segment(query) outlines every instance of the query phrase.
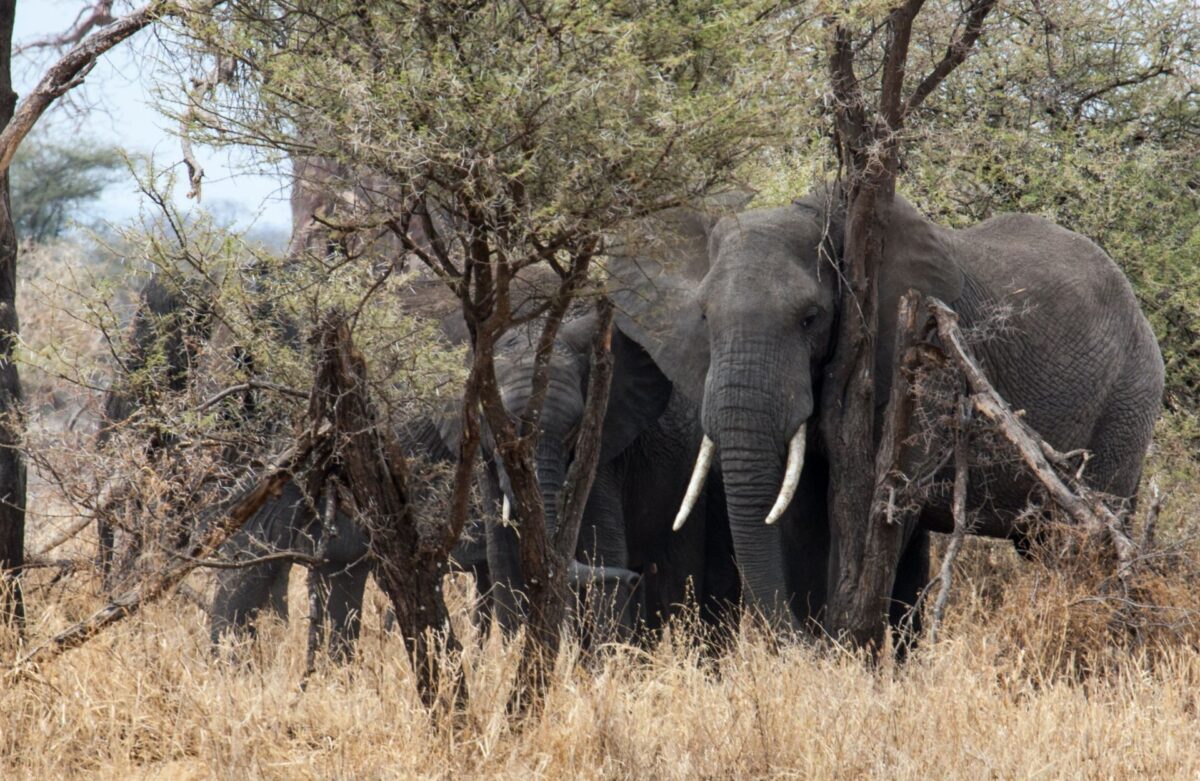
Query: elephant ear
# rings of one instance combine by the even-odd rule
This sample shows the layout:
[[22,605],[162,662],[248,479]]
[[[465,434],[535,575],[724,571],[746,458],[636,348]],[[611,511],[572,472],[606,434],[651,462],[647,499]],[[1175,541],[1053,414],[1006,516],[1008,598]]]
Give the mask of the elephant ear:
[[639,435],[656,423],[666,410],[673,387],[646,350],[623,333],[620,328],[614,327],[612,337],[614,368],[601,442],[600,463],[607,463],[628,448]]
[[[671,383],[658,368],[646,350],[615,326],[612,333],[611,347],[614,365],[601,439],[600,464],[609,462],[627,449],[639,435],[655,424],[665,411],[672,391]],[[593,340],[599,320],[593,313],[563,324],[557,341],[570,350],[580,368],[581,383],[586,386]]]
[[899,300],[908,290],[914,289],[926,296],[934,296],[951,305],[962,295],[965,275],[955,257],[947,231],[926,218],[909,202],[896,195],[889,214],[884,242],[884,255],[878,288],[879,326],[877,345],[876,401],[883,404],[888,396],[893,368]]
[[755,195],[752,191],[738,190],[714,196],[696,207],[681,207],[669,209],[637,222],[613,240],[609,253],[609,294],[617,306],[617,323],[623,333],[643,348],[662,374],[685,396],[697,404],[701,403],[709,361],[707,336],[697,299],[698,289],[709,269],[709,241],[713,228],[720,219],[743,209]]

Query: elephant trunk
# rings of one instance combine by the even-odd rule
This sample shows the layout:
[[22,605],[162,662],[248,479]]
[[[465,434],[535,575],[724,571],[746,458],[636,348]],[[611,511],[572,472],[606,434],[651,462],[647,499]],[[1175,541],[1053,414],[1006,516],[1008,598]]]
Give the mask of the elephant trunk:
[[558,501],[566,478],[567,466],[567,454],[565,448],[557,442],[547,440],[545,436],[538,446],[536,457],[537,478],[544,508],[547,538],[552,544],[558,529]]
[[784,567],[782,530],[778,524],[769,525],[764,522],[777,496],[783,473],[783,464],[773,441],[755,441],[755,436],[728,431],[721,434],[720,462],[725,482],[726,500],[736,558],[741,572],[746,605],[771,620],[791,624]]
[[798,624],[789,606],[792,598],[786,576],[783,531],[778,521],[789,505],[800,474],[807,419],[812,413],[811,388],[806,370],[803,377],[790,377],[783,367],[799,364],[807,369],[807,354],[784,363],[780,345],[771,343],[756,345],[760,340],[741,335],[721,351],[714,351],[704,403],[704,428],[717,444],[735,553],[741,573],[745,604],[774,623],[794,628]]

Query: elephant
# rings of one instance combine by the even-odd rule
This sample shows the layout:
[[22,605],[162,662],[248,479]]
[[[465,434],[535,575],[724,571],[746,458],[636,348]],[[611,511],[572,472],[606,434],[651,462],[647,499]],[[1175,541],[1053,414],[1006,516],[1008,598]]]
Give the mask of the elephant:
[[[697,408],[672,389],[642,348],[615,328],[612,339],[614,369],[595,480],[586,504],[575,557],[567,578],[577,596],[576,608],[593,616],[590,640],[631,639],[639,626],[654,630],[694,597],[705,620],[716,623],[738,599],[738,583],[720,488],[697,486],[693,521],[682,535],[671,532],[671,520],[688,487],[690,465],[702,441]],[[335,658],[348,657],[358,632],[358,614],[368,571],[366,540],[356,527],[340,514],[328,530],[293,483],[282,497],[260,511],[227,546],[226,555],[249,560],[271,551],[290,550],[325,562],[309,568],[310,644],[328,643]],[[516,529],[496,510],[514,500],[490,436],[485,430],[481,489],[483,504],[452,556],[455,566],[473,572],[487,608],[506,630],[516,629],[525,613]],[[572,456],[573,439],[582,416],[597,315],[576,313],[561,327],[549,366],[550,384],[540,421],[542,432],[535,462],[551,535],[557,527],[556,506]],[[265,609],[286,616],[286,581],[291,562],[273,561],[219,572],[211,626],[214,643],[227,630],[252,631],[254,618]],[[534,368],[534,348],[542,321],[534,320],[509,332],[496,348],[497,381],[506,410],[518,416],[528,402]],[[453,463],[461,429],[454,400],[440,416],[416,420],[400,434],[407,457]],[[438,279],[416,278],[398,303],[407,313],[438,322],[442,336],[452,344],[466,341],[467,330],[456,305]],[[522,315],[555,281],[530,269],[514,282],[514,308]]]
[[[739,211],[739,207],[676,209],[641,229],[611,258],[610,272],[620,327],[645,349],[675,389],[700,407],[706,446],[696,472],[715,459],[720,465],[745,604],[791,628],[817,618],[838,564],[825,506],[831,475],[820,434],[821,384],[834,346],[837,318],[854,315],[840,310],[839,273],[846,209],[841,185],[825,185],[787,205]],[[1157,342],[1126,278],[1112,260],[1092,241],[1038,216],[1005,213],[960,231],[936,225],[898,195],[884,216],[884,256],[877,285],[879,327],[876,342],[876,441],[892,377],[898,301],[910,288],[948,303],[965,329],[1007,309],[1003,330],[977,346],[977,358],[999,392],[1049,444],[1063,452],[1084,448],[1092,453],[1083,479],[1094,488],[1133,502],[1161,401],[1164,371]],[[969,507],[978,517],[975,534],[1020,540],[1026,532],[1019,521],[1034,484],[1016,467],[971,466]],[[890,618],[894,623],[928,580],[928,532],[952,530],[948,495],[926,504],[899,563]]]
[[[614,367],[593,486],[586,502],[570,579],[576,590],[590,593],[591,610],[606,615],[608,604],[618,606],[602,633],[611,638],[630,639],[638,626],[654,631],[694,597],[704,619],[718,622],[726,606],[737,603],[739,589],[721,492],[696,485],[696,522],[681,534],[671,532],[672,518],[689,487],[690,467],[702,439],[697,407],[672,389],[647,352],[616,327],[611,340]],[[577,313],[561,325],[548,366],[549,383],[539,422],[541,431],[534,461],[550,534],[558,528],[557,504],[574,452],[575,438],[583,416],[592,342],[599,322],[596,313]],[[520,416],[530,397],[540,319],[506,333],[497,346],[495,365],[500,396],[509,415]],[[497,611],[506,628],[520,620],[522,582],[515,530],[501,521],[488,525],[488,559]],[[499,491],[506,502],[515,503],[502,467],[493,471]],[[498,459],[489,451],[488,461],[497,465]],[[485,450],[492,450],[490,438],[485,440]]]
[[[216,587],[210,611],[210,636],[215,648],[224,635],[253,636],[256,618],[265,611],[288,620],[287,588],[291,567],[296,560],[306,561],[308,572],[309,655],[324,646],[335,661],[349,660],[360,632],[365,585],[373,567],[368,539],[353,519],[339,511],[328,524],[295,480],[287,483],[280,495],[262,508],[221,549],[222,560],[247,562],[276,553],[291,553],[296,555],[218,570]],[[488,594],[490,586],[481,516],[477,512],[469,518],[468,527],[451,553],[451,568],[472,573],[479,593]],[[418,419],[399,433],[403,453],[411,461],[451,463],[452,454],[444,449],[435,424],[429,419]]]

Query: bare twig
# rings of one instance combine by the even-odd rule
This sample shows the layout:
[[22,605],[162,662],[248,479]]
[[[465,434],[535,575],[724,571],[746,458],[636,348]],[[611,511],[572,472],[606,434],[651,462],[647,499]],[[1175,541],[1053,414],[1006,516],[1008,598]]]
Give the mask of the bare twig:
[[93,5],[82,9],[69,29],[61,34],[31,41],[15,48],[14,53],[18,55],[34,49],[51,48],[59,48],[77,44],[95,28],[107,26],[116,20],[112,13],[114,0],[99,0]]
[[205,411],[229,396],[250,390],[258,389],[274,391],[285,395],[304,399],[308,398],[308,394],[304,392],[281,384],[259,380],[249,380],[223,389],[203,401],[195,408],[197,412]]
[[190,135],[190,126],[208,113],[202,108],[202,103],[222,84],[231,80],[235,71],[233,57],[219,57],[212,70],[202,78],[194,79],[187,93],[187,105],[180,119],[180,134],[181,150],[187,170],[190,188],[186,196],[200,202],[202,181],[205,172],[195,155]]

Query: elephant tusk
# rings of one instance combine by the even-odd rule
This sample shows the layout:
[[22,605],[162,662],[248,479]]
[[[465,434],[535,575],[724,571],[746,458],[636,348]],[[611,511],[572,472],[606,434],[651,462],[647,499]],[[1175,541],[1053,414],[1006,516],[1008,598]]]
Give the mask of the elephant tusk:
[[511,507],[509,499],[507,495],[503,495],[501,517],[502,525],[506,526],[509,524],[511,513]]
[[702,489],[706,476],[709,471],[716,448],[715,443],[706,434],[703,439],[693,472],[680,508],[672,527],[673,531],[679,531],[685,523],[693,509]]
[[804,462],[806,439],[806,423],[801,425],[789,443],[786,468],[779,495],[765,522],[768,525],[774,524],[782,515],[788,507],[792,500],[797,486]]

